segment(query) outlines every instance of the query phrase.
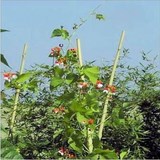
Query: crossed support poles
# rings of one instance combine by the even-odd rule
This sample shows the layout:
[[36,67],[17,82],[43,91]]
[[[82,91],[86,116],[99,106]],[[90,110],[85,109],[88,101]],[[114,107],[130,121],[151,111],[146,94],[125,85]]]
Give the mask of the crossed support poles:
[[[125,33],[125,31],[122,31],[118,47],[114,62],[111,75],[109,82],[109,85],[113,86],[113,82],[115,75],[117,66],[121,51],[124,39]],[[98,132],[99,141],[100,140],[101,140],[104,127],[105,122],[108,115],[107,114],[108,110],[109,100],[111,96],[111,93],[109,92],[106,98],[102,114],[100,125]],[[87,133],[87,139],[88,149],[89,153],[92,153],[93,149],[93,132],[88,126]],[[82,54],[81,50],[80,41],[81,40],[77,39],[77,47],[79,58],[79,63],[81,67],[83,66],[82,59]],[[82,77],[82,80],[84,80],[84,77]]]

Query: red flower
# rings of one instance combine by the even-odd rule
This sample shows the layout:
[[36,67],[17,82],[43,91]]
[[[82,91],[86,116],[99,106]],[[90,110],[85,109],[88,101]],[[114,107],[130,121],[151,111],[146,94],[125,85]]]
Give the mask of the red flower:
[[55,62],[55,66],[57,66],[61,68],[65,68],[66,63],[66,61],[67,63],[66,58],[60,58]]
[[66,64],[66,58],[60,58],[55,62],[61,64],[63,64],[61,63]]
[[113,94],[115,94],[116,90],[116,87],[112,85],[107,85],[104,89],[103,93],[104,92],[109,93],[109,92]]
[[62,155],[64,155],[69,154],[69,150],[67,148],[61,147],[58,152],[59,153]]
[[79,86],[77,87],[82,89],[83,87],[83,89],[88,87],[88,83],[84,82],[81,82],[77,85]]
[[55,48],[51,48],[51,52],[49,56],[50,57],[56,57],[60,55],[61,48],[59,47],[53,47]]
[[76,155],[74,153],[70,153],[66,156],[71,159],[77,158],[76,157]]
[[96,89],[99,89],[103,87],[103,82],[101,80],[97,80],[96,85]]
[[59,108],[54,108],[52,111],[52,112],[57,113],[59,113],[60,109],[59,111]]
[[91,125],[94,123],[94,119],[88,119],[88,124]]
[[3,73],[3,75],[4,79],[10,82],[11,80],[17,78],[17,75],[15,73],[7,72],[5,73]]
[[73,153],[69,151],[70,150],[64,147],[62,147],[58,150],[58,154],[59,153],[63,156],[67,157],[68,158],[72,158],[70,159],[75,158],[76,158],[76,155]]
[[77,53],[77,49],[76,48],[72,48],[67,50],[69,51],[67,52],[76,53]]

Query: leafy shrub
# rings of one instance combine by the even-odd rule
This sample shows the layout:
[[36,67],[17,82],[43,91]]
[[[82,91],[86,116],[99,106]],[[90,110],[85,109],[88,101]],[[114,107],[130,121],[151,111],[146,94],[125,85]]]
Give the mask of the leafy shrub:
[[[14,89],[19,85],[21,85],[20,103],[18,107],[15,128],[15,130],[10,138],[11,142],[16,145],[22,156],[26,159],[45,159],[50,158],[54,159],[59,157],[70,158],[96,158],[98,155],[105,159],[125,156],[127,158],[156,158],[159,153],[159,139],[158,124],[153,117],[157,117],[159,113],[158,99],[156,98],[159,93],[157,88],[159,78],[157,77],[157,73],[150,72],[145,69],[145,74],[143,74],[143,69],[132,68],[119,65],[119,70],[120,68],[123,74],[123,69],[129,68],[127,73],[125,69],[125,76],[123,75],[116,78],[115,82],[117,90],[118,90],[115,96],[113,94],[110,104],[108,114],[109,116],[105,124],[102,140],[99,141],[97,134],[99,122],[101,115],[103,105],[106,95],[103,91],[103,89],[96,89],[96,79],[102,80],[103,84],[107,84],[109,80],[110,66],[97,67],[91,63],[87,64],[82,67],[79,67],[77,58],[69,54],[63,55],[67,61],[67,65],[64,69],[57,66],[39,65],[9,83],[7,81],[5,85]],[[11,96],[3,99],[4,114],[11,115],[9,110],[13,104],[13,97]],[[88,136],[87,129],[89,125],[93,132],[92,136],[94,149],[92,153],[89,153],[87,140]],[[148,145],[148,141],[152,139],[152,145]],[[85,80],[86,84],[82,83],[82,76]],[[158,138],[149,138],[153,137],[153,133]],[[133,86],[130,88],[131,81]],[[7,121],[9,118],[6,115]]]

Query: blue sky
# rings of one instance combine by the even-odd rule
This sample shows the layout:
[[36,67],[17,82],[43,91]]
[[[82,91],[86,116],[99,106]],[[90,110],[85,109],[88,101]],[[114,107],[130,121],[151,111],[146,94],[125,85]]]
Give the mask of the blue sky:
[[[94,8],[101,4],[101,7],[98,8],[96,12],[101,13],[106,17],[106,21],[99,21],[92,17],[76,32],[70,47],[76,47],[75,39],[80,37],[83,57],[83,61],[91,61],[95,60],[98,65],[105,61],[112,61],[114,58],[122,30],[126,31],[124,47],[130,50],[129,58],[128,60],[130,64],[136,65],[140,58],[140,54],[142,51],[149,52],[151,51],[150,56],[160,55],[160,0],[141,0],[137,1],[125,0],[104,1],[100,0],[41,0],[29,0],[23,1],[17,0],[3,0],[1,8],[1,28],[10,30],[10,32],[2,33],[1,51],[5,56],[11,66],[13,71],[19,70],[20,61],[24,43],[28,43],[28,48],[25,68],[28,69],[36,63],[41,64],[52,64],[52,60],[48,56],[52,47],[56,46],[60,43],[67,44],[60,38],[50,38],[52,30],[63,25],[65,29],[71,31],[74,23],[79,23],[81,18],[85,19]],[[3,71],[11,70],[4,66]]]

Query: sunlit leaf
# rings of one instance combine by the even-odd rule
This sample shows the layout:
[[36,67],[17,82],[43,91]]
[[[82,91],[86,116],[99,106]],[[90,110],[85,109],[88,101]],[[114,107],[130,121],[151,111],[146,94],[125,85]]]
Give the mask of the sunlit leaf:
[[61,35],[63,39],[67,39],[69,36],[69,32],[67,30],[63,30],[63,28],[61,32],[63,33]]
[[64,80],[59,77],[52,77],[50,84],[50,88],[53,88],[58,86],[64,82]]
[[82,123],[86,121],[88,119],[86,118],[81,114],[78,112],[77,111],[76,115],[78,122]]
[[124,158],[127,154],[128,153],[124,151],[120,153],[120,160],[124,159]]
[[84,73],[89,79],[93,84],[95,84],[98,78],[99,72],[99,68],[95,66],[93,67],[85,68],[84,71]]
[[33,74],[32,72],[28,72],[24,73],[18,76],[18,79],[17,77],[16,82],[20,83],[24,83],[26,81],[30,79]]
[[69,32],[66,30],[62,28],[61,29],[57,29],[53,30],[52,35],[51,33],[51,38],[58,37],[62,37],[63,39],[67,39],[69,36]]
[[81,104],[75,100],[73,100],[71,104],[70,109],[74,112],[81,112],[79,113],[83,112],[86,112],[86,109],[81,105],[83,104]]
[[54,30],[53,31],[51,37],[51,38],[56,37],[58,37],[62,35],[61,30],[62,29],[56,29]]

